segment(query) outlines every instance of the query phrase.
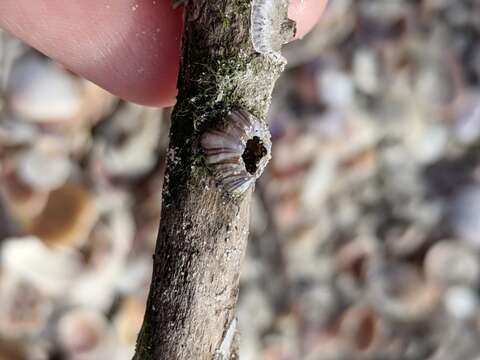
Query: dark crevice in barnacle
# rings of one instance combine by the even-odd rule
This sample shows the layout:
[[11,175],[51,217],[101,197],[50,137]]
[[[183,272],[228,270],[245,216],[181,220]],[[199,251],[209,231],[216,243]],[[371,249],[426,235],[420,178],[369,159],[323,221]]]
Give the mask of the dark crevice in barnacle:
[[268,151],[264,145],[262,141],[258,136],[254,136],[253,138],[248,140],[246,144],[245,149],[242,155],[242,158],[245,164],[245,169],[253,176],[257,171],[259,162],[263,157],[267,155]]

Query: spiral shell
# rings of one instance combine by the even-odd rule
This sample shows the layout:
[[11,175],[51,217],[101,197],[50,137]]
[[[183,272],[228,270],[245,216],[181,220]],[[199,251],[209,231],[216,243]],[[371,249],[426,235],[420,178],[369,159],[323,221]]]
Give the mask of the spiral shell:
[[239,196],[246,192],[254,184],[256,179],[261,175],[270,158],[271,145],[270,136],[267,126],[263,122],[244,110],[230,112],[221,126],[205,132],[201,138],[201,144],[207,165],[211,170],[219,185],[223,187],[228,194]]
[[264,54],[274,54],[279,53],[282,45],[292,40],[295,34],[295,22],[288,18],[288,12],[289,0],[253,0],[251,15],[251,37],[254,49],[259,53]]

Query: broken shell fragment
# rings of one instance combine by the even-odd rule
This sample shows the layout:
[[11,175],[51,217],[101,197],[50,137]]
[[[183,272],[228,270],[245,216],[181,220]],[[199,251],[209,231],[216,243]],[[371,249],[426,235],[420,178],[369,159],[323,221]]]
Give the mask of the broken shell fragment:
[[71,167],[71,163],[65,155],[61,154],[49,154],[48,152],[35,149],[24,152],[19,156],[18,163],[18,175],[20,179],[30,187],[40,191],[49,191],[57,188],[63,185],[70,173]]
[[455,319],[465,320],[470,319],[476,315],[478,307],[479,300],[475,290],[469,287],[461,286],[453,286],[448,289],[444,298],[444,306],[450,316]]
[[68,249],[54,249],[46,247],[41,240],[34,237],[25,237],[23,238],[9,238],[4,241],[0,254],[0,262],[2,265],[2,270],[9,274],[11,274],[25,282],[30,283],[41,289],[44,294],[56,296],[61,294],[70,287],[73,278],[75,278],[79,272],[81,267],[80,258],[77,253]]
[[11,114],[6,112],[2,114],[2,119],[0,122],[0,147],[11,147],[18,146],[27,145],[34,142],[39,136],[37,128],[31,123],[25,121],[21,118],[15,114]]
[[348,308],[342,313],[339,324],[339,330],[341,335],[348,343],[352,351],[358,355],[374,352],[376,347],[380,345],[382,336],[381,331],[380,316],[371,308],[365,305],[355,305]]
[[63,69],[51,62],[36,54],[28,53],[17,61],[11,72],[7,88],[8,97],[7,102],[11,110],[25,118],[31,121],[45,123],[71,120],[79,112],[81,105],[81,88],[76,78]]
[[10,340],[0,339],[0,360],[26,360],[28,359],[27,355],[27,351],[24,345],[21,341],[15,340]]
[[424,280],[416,270],[416,269],[407,265],[393,264],[379,264],[378,262],[372,261],[369,271],[368,278],[369,289],[368,290],[370,301],[376,311],[393,320],[404,323],[420,321],[429,317],[437,308],[440,298],[440,292],[437,287]]
[[3,201],[6,206],[7,211],[9,212],[19,225],[25,226],[31,223],[33,219],[41,213],[47,202],[49,193],[45,191],[40,191],[31,187],[23,182],[15,171],[7,170],[0,182],[0,200]]
[[103,314],[94,310],[78,308],[65,313],[58,322],[56,330],[61,347],[75,359],[96,359],[101,358],[107,354],[107,349],[109,338],[109,328],[107,320]]
[[480,263],[476,254],[471,248],[467,247],[453,241],[440,241],[431,247],[426,254],[423,268],[427,279],[431,283],[443,288],[456,285],[469,286],[475,286],[480,278]]
[[[52,311],[52,303],[40,287],[22,278],[11,272],[7,271],[0,276],[0,339],[8,338],[12,339],[39,334],[45,326]],[[3,358],[1,349],[0,351],[0,360],[15,359],[14,357]]]
[[255,181],[263,172],[270,158],[271,146],[270,134],[265,123],[247,112],[242,110],[230,112],[222,126],[205,132],[201,139],[201,147],[206,158],[206,162],[221,186],[229,193],[237,196],[241,195],[254,185]]
[[117,337],[121,345],[135,345],[136,340],[142,324],[143,315],[145,312],[145,302],[138,297],[132,296],[125,299],[120,306],[119,310],[114,319],[114,326]]
[[281,46],[292,40],[295,35],[295,22],[288,18],[288,12],[289,0],[254,0],[252,4],[251,21],[251,36],[254,49],[261,54],[273,54],[277,53],[281,50]]
[[30,233],[36,236],[49,246],[71,247],[80,246],[84,243],[97,220],[98,214],[92,194],[79,184],[72,182],[68,182],[61,187],[51,192],[44,208],[37,218],[33,222],[29,229]]

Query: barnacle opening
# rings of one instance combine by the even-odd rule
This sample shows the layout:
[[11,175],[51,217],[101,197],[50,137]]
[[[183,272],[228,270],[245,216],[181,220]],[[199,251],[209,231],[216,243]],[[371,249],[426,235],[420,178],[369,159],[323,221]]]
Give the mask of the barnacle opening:
[[257,136],[252,137],[254,138],[249,139],[246,143],[245,149],[242,155],[242,158],[244,162],[247,172],[252,175],[255,175],[258,169],[258,165],[262,158],[268,154],[268,150],[264,145],[262,140]]

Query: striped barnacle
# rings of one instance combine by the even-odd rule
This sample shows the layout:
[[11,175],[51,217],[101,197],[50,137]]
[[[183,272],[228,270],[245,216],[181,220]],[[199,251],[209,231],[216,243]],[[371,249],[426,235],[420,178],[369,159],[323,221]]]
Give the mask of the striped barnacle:
[[289,0],[253,0],[251,14],[251,27],[250,32],[254,49],[259,53],[264,54],[276,54],[280,52],[281,46],[292,40],[295,35],[295,22],[287,18],[288,14]]
[[218,183],[229,195],[240,196],[253,186],[256,180],[262,173],[270,158],[271,144],[269,131],[264,122],[244,110],[237,110],[229,113],[221,125],[204,133],[200,141],[207,165],[212,172]]

